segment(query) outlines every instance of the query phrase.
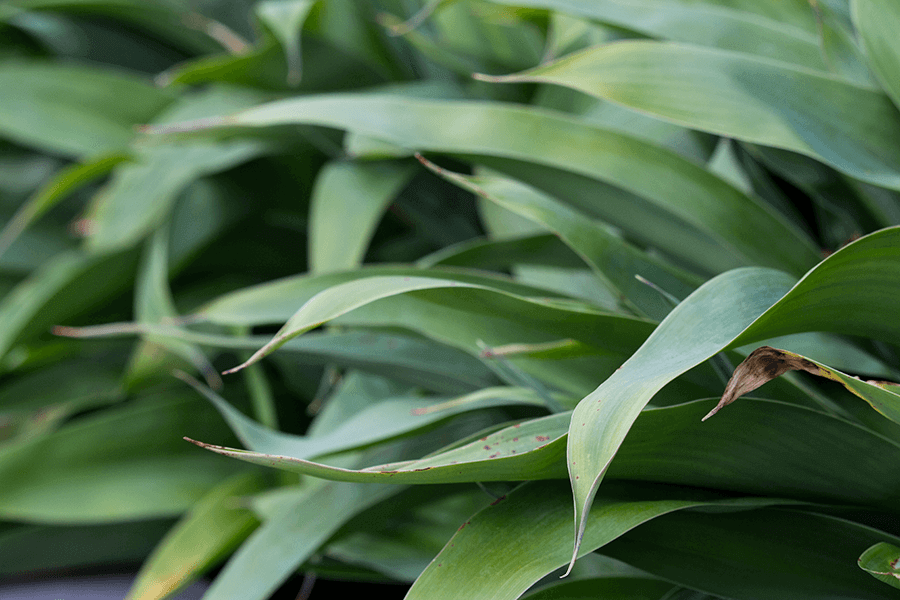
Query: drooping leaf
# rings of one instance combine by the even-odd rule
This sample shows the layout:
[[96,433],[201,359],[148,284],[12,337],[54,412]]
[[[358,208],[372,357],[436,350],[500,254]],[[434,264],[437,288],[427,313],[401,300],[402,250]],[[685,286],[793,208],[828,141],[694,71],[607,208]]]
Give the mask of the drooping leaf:
[[[541,578],[566,564],[568,551],[564,541],[569,535],[569,500],[567,490],[558,482],[526,483],[465,522],[411,588],[407,599],[472,598],[515,599]],[[602,546],[632,529],[668,513],[698,506],[728,506],[738,509],[777,503],[768,499],[730,499],[687,488],[670,488],[636,484],[615,484],[594,505],[591,511],[590,529],[586,532],[583,555]]]
[[571,55],[551,64],[518,74],[488,80],[510,82],[533,81],[564,85],[682,125],[741,140],[794,151],[816,158],[853,177],[880,186],[900,190],[900,153],[893,142],[900,134],[900,114],[884,93],[790,65],[735,53],[677,44],[640,41],[626,41],[593,48]]
[[438,422],[464,412],[496,406],[523,404],[528,405],[540,405],[542,400],[527,390],[512,388],[490,388],[456,399],[424,399],[412,397],[396,397],[373,402],[345,420],[326,434],[300,436],[281,432],[265,427],[242,414],[217,394],[193,381],[187,380],[216,407],[241,441],[258,454],[270,454],[302,459],[359,449],[408,435],[418,430],[432,427]]
[[[816,250],[777,214],[759,204],[711,173],[670,151],[630,136],[601,128],[557,112],[500,103],[436,101],[385,94],[331,95],[292,99],[260,106],[224,119],[219,125],[255,127],[300,123],[337,127],[366,134],[416,150],[513,159],[527,169],[530,163],[547,166],[614,184],[643,198],[673,218],[681,219],[707,233],[718,247],[719,270],[745,264],[760,264],[802,272],[816,261]],[[207,122],[156,128],[157,132],[194,130],[217,125]],[[619,218],[640,214],[631,205],[619,211]],[[770,231],[764,245],[754,231]],[[634,223],[636,231],[644,224]]]
[[0,69],[0,136],[53,153],[88,158],[124,150],[134,136],[133,127],[151,120],[172,102],[174,96],[170,91],[161,90],[134,76],[102,68],[55,63],[8,61]]
[[898,386],[889,382],[863,381],[794,353],[766,346],[762,346],[749,355],[735,370],[719,403],[703,420],[708,419],[725,406],[729,405],[741,396],[754,390],[772,379],[792,370],[799,370],[838,381],[851,392],[860,397],[893,421],[900,423],[900,395],[891,390]]
[[272,455],[212,445],[190,440],[199,446],[220,454],[255,464],[274,467],[334,481],[357,482],[383,482],[388,484],[451,483],[481,481],[512,481],[560,478],[565,478],[564,454],[566,429],[570,418],[568,412],[509,426],[482,436],[456,448],[423,459],[381,465],[354,470],[278,455]]
[[[891,228],[869,235],[833,254],[792,287],[792,278],[777,272],[758,269],[743,269],[730,272],[708,282],[675,308],[634,355],[615,373],[575,408],[568,443],[568,462],[576,509],[576,548],[585,524],[587,509],[612,459],[638,415],[650,398],[672,379],[724,349],[772,336],[803,331],[828,331],[888,338],[897,334],[889,316],[893,311],[896,281],[900,281],[900,228]],[[836,293],[831,281],[854,282]]]
[[646,523],[604,547],[601,552],[671,581],[720,596],[742,600],[753,600],[763,597],[775,600],[818,600],[824,598],[844,598],[858,600],[888,599],[897,596],[895,591],[868,576],[854,564],[858,556],[874,543],[889,540],[895,544],[900,540],[882,531],[834,517],[788,509],[764,508],[754,511],[712,514],[704,512],[682,511]]

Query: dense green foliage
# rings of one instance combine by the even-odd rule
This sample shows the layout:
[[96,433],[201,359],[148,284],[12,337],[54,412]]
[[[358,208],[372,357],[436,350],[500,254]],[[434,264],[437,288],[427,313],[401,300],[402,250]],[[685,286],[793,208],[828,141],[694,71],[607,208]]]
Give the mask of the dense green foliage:
[[900,243],[900,10],[893,0],[12,0],[0,5],[0,407],[0,575],[143,564],[130,599],[160,599],[220,566],[206,599],[263,600],[294,576],[413,583],[407,598],[894,599],[900,584],[900,385]]

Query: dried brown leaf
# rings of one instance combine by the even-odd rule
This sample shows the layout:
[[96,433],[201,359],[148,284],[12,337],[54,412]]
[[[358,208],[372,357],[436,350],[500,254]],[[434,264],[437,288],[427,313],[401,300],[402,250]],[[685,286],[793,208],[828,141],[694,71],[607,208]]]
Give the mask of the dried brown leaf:
[[816,375],[823,375],[822,371],[817,365],[805,358],[790,352],[766,346],[762,346],[754,351],[735,369],[717,406],[702,419],[704,421],[740,397],[758,388],[769,381],[789,371],[800,370]]

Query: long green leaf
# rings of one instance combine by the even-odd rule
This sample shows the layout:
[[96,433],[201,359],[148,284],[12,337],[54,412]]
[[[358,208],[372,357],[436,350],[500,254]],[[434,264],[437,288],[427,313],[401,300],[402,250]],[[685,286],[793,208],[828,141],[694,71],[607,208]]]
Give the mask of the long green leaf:
[[[727,273],[708,282],[672,311],[636,353],[615,373],[575,408],[570,429],[567,458],[575,499],[576,521],[576,550],[585,527],[588,508],[609,465],[631,426],[648,401],[669,381],[724,349],[783,334],[816,330],[872,336],[881,339],[896,339],[900,328],[892,318],[900,272],[900,228],[891,228],[872,234],[849,245],[822,262],[793,287],[791,277],[781,273],[760,269],[743,269]],[[835,291],[833,281],[842,281],[846,285]]]
[[867,600],[896,598],[896,591],[869,577],[855,565],[857,557],[874,543],[887,540],[897,543],[900,539],[883,532],[855,523],[828,516],[783,509],[765,508],[757,511],[713,514],[683,511],[655,520],[635,529],[602,549],[603,553],[664,578],[706,592],[738,600],[821,600],[825,598]]
[[871,67],[883,88],[896,105],[900,109],[900,84],[897,79],[900,72],[900,46],[894,33],[900,25],[900,7],[897,3],[886,0],[851,0],[853,20],[866,53]]
[[227,479],[213,489],[201,500],[167,534],[141,568],[127,596],[127,600],[157,600],[168,596],[199,578],[247,537],[258,524],[251,512],[235,505],[242,496],[258,492],[262,487],[262,479],[258,473],[243,473]]
[[5,482],[0,491],[0,513],[6,519],[51,523],[81,524],[173,516],[188,508],[224,477],[237,471],[232,466],[209,460],[180,439],[188,430],[199,436],[223,435],[223,427],[210,408],[197,400],[169,396],[144,399],[126,406],[84,417],[52,433],[0,451],[0,478]]
[[[200,177],[224,170],[258,155],[264,150],[264,145],[252,142],[238,141],[234,142],[205,142],[194,144],[159,145],[142,148],[134,162],[118,169],[107,188],[95,198],[89,212],[91,227],[87,245],[94,251],[107,252],[132,245],[163,221],[170,212],[180,192],[191,182]],[[259,94],[231,89],[212,89],[203,93],[181,99],[161,119],[166,120],[207,117],[224,114],[259,101]]]
[[409,182],[414,172],[412,164],[404,162],[341,161],[328,164],[319,173],[310,201],[309,248],[310,271],[317,273],[350,269],[360,266],[370,240],[384,212],[397,195]]
[[900,189],[900,151],[894,141],[900,137],[900,113],[883,93],[791,65],[736,53],[670,43],[627,41],[588,49],[545,66],[514,75],[482,79],[507,82],[533,81],[563,85],[648,113],[677,124],[764,145],[791,150],[816,158],[857,179],[892,189]]
[[742,52],[785,61],[826,72],[829,68],[824,61],[815,35],[811,32],[795,26],[738,9],[705,2],[692,2],[608,0],[589,2],[574,0],[512,0],[500,3],[554,10],[595,20],[612,26],[624,28],[652,37]]
[[880,581],[896,588],[900,588],[900,549],[896,545],[880,542],[867,549],[858,559],[859,567]]
[[[779,216],[714,175],[675,153],[633,137],[601,128],[557,112],[500,103],[438,101],[383,94],[362,95],[327,95],[269,103],[232,116],[217,125],[259,127],[297,123],[336,127],[362,133],[416,150],[498,157],[553,167],[611,183],[642,197],[664,211],[703,230],[716,241],[731,267],[755,263],[801,273],[816,261],[816,252],[807,239]],[[157,132],[195,130],[216,125],[208,122],[156,128]],[[756,231],[769,231],[763,244]]]
[[[410,600],[424,598],[515,599],[541,578],[566,564],[568,552],[564,541],[569,533],[568,493],[559,482],[524,484],[465,522],[415,583],[406,597]],[[778,502],[764,499],[728,499],[698,490],[648,486],[637,484],[615,484],[592,507],[590,526],[585,535],[584,554],[601,547],[635,527],[671,512],[699,506],[727,506],[739,509]]]
[[[470,354],[450,347],[408,336],[362,330],[319,332],[288,341],[281,348],[282,352],[295,356],[307,364],[336,364],[390,377],[394,379],[443,393],[461,393],[491,386],[497,383],[496,377],[482,362]],[[77,337],[127,336],[141,334],[215,348],[242,350],[256,350],[271,339],[267,336],[233,336],[209,334],[171,326],[127,323],[81,328],[57,327],[56,334]]]
[[686,296],[700,283],[699,278],[649,256],[599,224],[593,223],[584,216],[529,187],[505,178],[489,176],[472,177],[450,172],[422,159],[427,166],[449,180],[503,207],[544,225],[559,236],[594,269],[598,276],[604,278],[613,290],[631,300],[631,305],[652,317],[663,318],[671,307],[658,293],[638,281],[635,276],[640,275],[680,298]]
[[363,485],[343,483],[329,483],[310,492],[301,488],[290,498],[285,499],[276,510],[232,557],[204,596],[205,600],[230,600],[237,597],[247,600],[264,600],[330,537],[344,523],[358,513],[398,491],[397,487],[378,485]]
[[566,430],[569,419],[568,412],[510,426],[476,439],[457,448],[423,459],[380,465],[358,470],[353,470],[286,456],[274,455],[222,447],[191,440],[197,445],[222,455],[259,465],[268,466],[334,481],[366,483],[381,482],[392,484],[451,483],[481,481],[516,481],[538,479],[557,479],[565,477],[564,455]]
[[123,150],[134,136],[133,127],[151,120],[173,100],[173,95],[133,76],[95,67],[68,65],[61,63],[25,62],[8,61],[0,69],[0,136],[54,153],[75,157],[90,157]]
[[195,382],[189,382],[216,407],[244,444],[257,453],[287,456],[302,459],[358,449],[432,427],[438,422],[464,412],[497,406],[522,404],[527,405],[541,405],[540,398],[526,390],[511,388],[489,388],[455,399],[429,399],[396,397],[375,402],[349,417],[327,434],[304,436],[288,434],[265,427],[243,415],[217,394]]

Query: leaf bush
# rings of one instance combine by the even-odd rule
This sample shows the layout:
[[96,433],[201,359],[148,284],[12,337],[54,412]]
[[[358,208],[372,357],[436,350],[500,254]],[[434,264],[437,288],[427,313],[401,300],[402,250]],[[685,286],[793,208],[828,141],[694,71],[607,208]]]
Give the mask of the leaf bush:
[[406,598],[802,598],[894,598],[900,540],[900,405],[897,294],[900,284],[900,42],[900,9],[890,0],[471,0],[415,2],[388,0],[134,1],[12,0],[0,7],[0,197],[5,225],[0,235],[0,572],[6,575],[144,563],[128,598],[161,599],[212,573],[208,600],[268,598],[293,577],[412,583]]

